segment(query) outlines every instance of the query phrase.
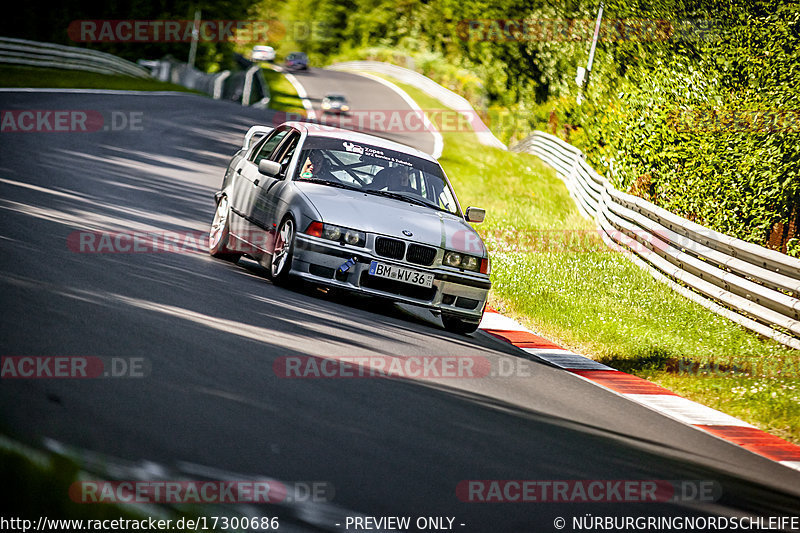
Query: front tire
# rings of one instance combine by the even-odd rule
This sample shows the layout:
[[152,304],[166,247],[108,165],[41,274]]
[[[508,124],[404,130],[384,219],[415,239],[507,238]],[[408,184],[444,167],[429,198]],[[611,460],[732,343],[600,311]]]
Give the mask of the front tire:
[[273,281],[279,284],[287,284],[289,277],[289,273],[291,269],[296,231],[294,222],[292,218],[286,218],[281,224],[280,228],[276,237],[276,243],[273,251],[270,271]]
[[477,330],[479,325],[480,321],[470,320],[451,315],[442,314],[442,321],[446,330],[452,333],[459,334],[470,334]]
[[223,196],[219,202],[211,226],[209,234],[209,252],[211,256],[215,258],[233,262],[237,262],[241,254],[231,252],[228,248],[230,236],[230,210],[227,197]]

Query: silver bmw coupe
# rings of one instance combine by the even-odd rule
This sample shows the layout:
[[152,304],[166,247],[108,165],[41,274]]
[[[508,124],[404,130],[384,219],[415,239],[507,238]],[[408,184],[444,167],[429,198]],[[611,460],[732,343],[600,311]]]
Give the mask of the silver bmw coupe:
[[443,170],[434,158],[413,148],[369,135],[310,123],[288,122],[276,127],[254,126],[247,132],[242,146],[229,163],[220,190],[214,194],[217,208],[210,231],[209,248],[211,256],[236,262],[243,254],[263,264],[277,284],[299,278],[314,284],[363,293],[428,308],[440,316],[447,331],[470,334],[479,326],[490,287],[490,263],[485,245],[469,223],[483,222],[485,210],[469,206],[463,211]]

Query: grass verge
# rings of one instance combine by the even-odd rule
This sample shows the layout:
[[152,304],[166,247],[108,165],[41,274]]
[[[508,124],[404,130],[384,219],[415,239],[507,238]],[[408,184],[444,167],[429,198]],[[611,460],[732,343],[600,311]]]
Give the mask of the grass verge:
[[270,68],[262,68],[262,72],[270,90],[270,97],[269,108],[278,111],[306,116],[306,112],[302,102],[296,91],[283,74]]
[[[57,453],[35,449],[0,434],[0,476],[8,486],[14,486],[13,490],[7,490],[0,505],[1,516],[33,521],[31,528],[35,527],[40,516],[58,520],[132,520],[146,523],[150,515],[157,519],[172,519],[174,525],[181,516],[196,520],[194,513],[180,513],[159,507],[157,517],[152,511],[154,507],[147,511],[135,504],[78,503],[69,497],[71,484],[85,479],[86,474],[74,459]],[[62,523],[57,529],[68,530],[81,529],[73,524]],[[174,528],[180,531],[189,530],[185,528]]]
[[[618,253],[603,246],[592,223],[582,218],[555,172],[533,155],[508,152],[479,144],[473,133],[443,131],[444,151],[440,160],[463,205],[475,205],[487,208],[487,220],[477,228],[487,242],[492,260],[492,306],[559,344],[623,371],[648,379],[685,397],[741,419],[782,438],[800,444],[800,353],[742,328],[675,293]],[[425,109],[441,110],[443,105],[415,88],[394,81]]]
[[168,83],[152,79],[145,79],[126,76],[118,76],[82,71],[51,69],[2,65],[0,69],[0,86],[12,88],[67,88],[154,91],[173,91],[197,93],[197,92],[176,84]]

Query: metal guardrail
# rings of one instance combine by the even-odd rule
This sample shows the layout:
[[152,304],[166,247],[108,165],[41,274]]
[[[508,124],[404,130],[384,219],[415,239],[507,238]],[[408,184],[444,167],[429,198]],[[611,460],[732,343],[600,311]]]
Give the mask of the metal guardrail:
[[[215,73],[206,73],[172,58],[167,58],[160,60],[140,60],[139,63],[150,68],[154,77],[161,81],[169,82],[202,92],[211,96],[215,99],[222,99],[231,100],[256,107],[266,107],[269,101],[269,89],[259,66],[251,65],[244,71],[233,73],[227,70]],[[254,92],[258,97],[257,101],[251,103]]]
[[388,63],[373,61],[350,61],[332,64],[326,68],[333,70],[346,71],[359,71],[373,72],[389,76],[414,87],[422,91],[426,94],[438,100],[444,105],[463,114],[469,123],[473,123],[477,120],[480,124],[474,133],[482,144],[503,149],[508,149],[482,122],[468,100],[421,74],[412,70]]
[[554,168],[567,187],[583,216],[596,221],[604,241],[610,246],[624,252],[659,279],[698,303],[750,329],[800,351],[800,260],[780,253],[706,228],[656,206],[640,198],[619,191],[587,164],[581,151],[556,137],[542,132],[536,132],[513,147],[513,151],[532,153]]
[[[231,77],[229,71],[211,74],[207,74],[179,61],[169,59],[152,61],[142,60],[137,64],[113,55],[83,48],[12,38],[0,37],[0,63],[47,68],[85,71],[116,75],[123,75],[141,78],[155,78],[161,81],[170,82],[205,93],[216,99],[220,99],[226,96],[245,105],[265,107],[269,101],[269,89],[259,68],[251,65],[241,77]],[[251,104],[254,92],[257,96],[258,100]]]
[[151,77],[149,73],[145,68],[111,54],[81,48],[12,38],[0,37],[0,63],[49,68],[89,71],[105,74],[123,75],[141,78]]

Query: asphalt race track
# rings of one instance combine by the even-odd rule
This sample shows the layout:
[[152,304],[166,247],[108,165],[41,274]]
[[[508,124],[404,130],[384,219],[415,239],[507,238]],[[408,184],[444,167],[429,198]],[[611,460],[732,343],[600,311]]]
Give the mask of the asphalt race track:
[[[91,110],[107,117],[140,117],[141,126],[91,132],[0,132],[0,292],[4,311],[0,331],[3,356],[77,355],[145,358],[151,370],[146,377],[121,379],[1,379],[0,415],[5,433],[33,445],[48,437],[76,449],[133,462],[146,461],[185,472],[187,463],[214,472],[264,476],[286,482],[321,481],[336,489],[330,506],[314,502],[303,516],[287,506],[279,510],[296,531],[339,531],[349,515],[455,517],[453,529],[468,532],[556,531],[553,520],[578,516],[783,515],[800,510],[800,473],[676,422],[554,367],[524,359],[510,346],[481,333],[457,337],[435,324],[373,301],[324,294],[311,288],[286,289],[273,286],[259,266],[243,259],[237,266],[210,258],[205,252],[82,253],[74,247],[76,232],[207,232],[214,210],[212,195],[220,184],[225,165],[250,125],[269,121],[268,113],[196,96],[22,92],[2,92],[2,110]],[[470,503],[460,501],[455,490],[463,480],[699,480],[713,482],[722,492],[716,500],[681,503]],[[332,357],[371,356],[470,356],[488,359],[496,369],[525,363],[528,375],[471,379],[284,379],[273,370],[276,359],[288,356]],[[362,97],[385,103],[393,92],[366,80]],[[302,82],[325,74],[315,69]]]

